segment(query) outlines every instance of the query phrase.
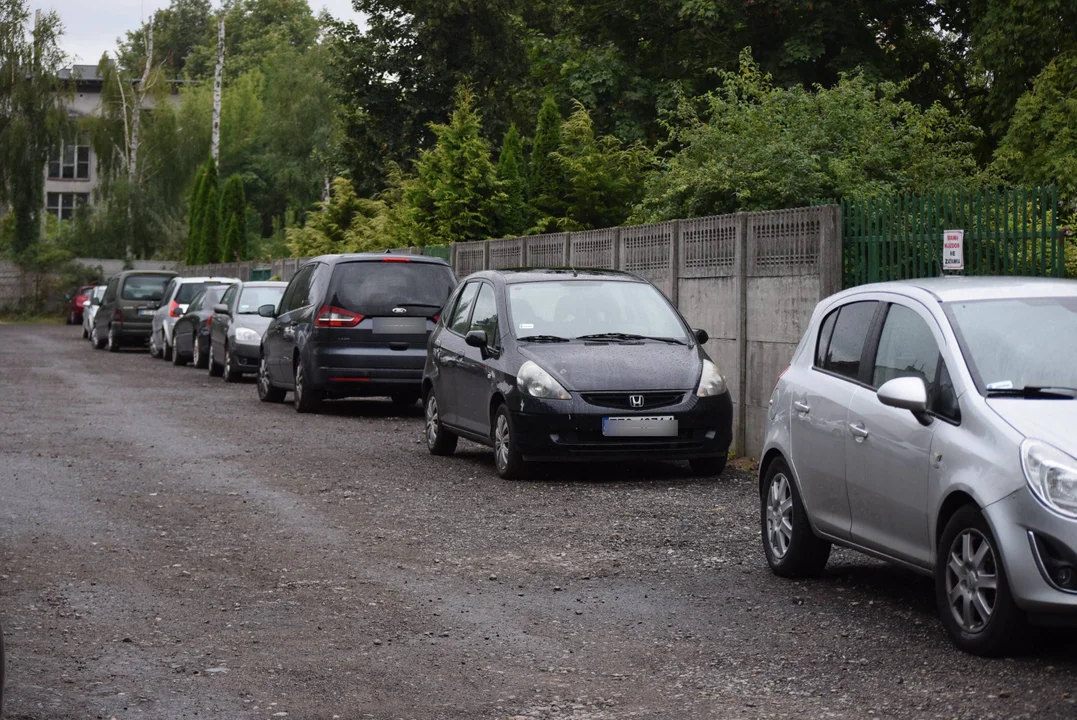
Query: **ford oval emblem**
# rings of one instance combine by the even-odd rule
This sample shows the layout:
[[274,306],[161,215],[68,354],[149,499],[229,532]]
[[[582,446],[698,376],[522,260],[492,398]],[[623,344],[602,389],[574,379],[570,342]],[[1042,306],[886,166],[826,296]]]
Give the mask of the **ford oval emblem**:
[[408,311],[404,308],[398,307],[391,310],[395,314],[406,314],[407,312]]

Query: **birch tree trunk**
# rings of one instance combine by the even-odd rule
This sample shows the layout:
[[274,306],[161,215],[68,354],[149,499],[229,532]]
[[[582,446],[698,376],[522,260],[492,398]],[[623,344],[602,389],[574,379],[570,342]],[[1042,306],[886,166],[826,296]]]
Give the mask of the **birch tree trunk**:
[[141,111],[144,100],[149,90],[150,76],[153,59],[153,39],[154,16],[150,15],[147,26],[146,57],[144,71],[138,87],[133,93],[132,122],[129,150],[128,175],[129,184],[133,187],[139,184],[138,165],[140,138]]
[[221,109],[222,80],[225,50],[224,42],[225,38],[225,23],[223,15],[218,19],[218,46],[214,85],[212,129],[212,155],[215,165],[219,170],[220,119]]

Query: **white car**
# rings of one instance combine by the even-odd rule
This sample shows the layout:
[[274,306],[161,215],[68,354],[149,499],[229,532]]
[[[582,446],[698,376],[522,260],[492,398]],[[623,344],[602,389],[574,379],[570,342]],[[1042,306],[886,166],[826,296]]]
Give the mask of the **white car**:
[[1024,637],[1028,625],[1077,621],[1077,352],[1077,282],[1051,279],[990,277],[925,279],[856,287],[821,301],[791,363],[772,393],[760,471],[761,524],[764,554],[773,572],[783,577],[806,577],[822,572],[833,544],[842,545],[934,577],[939,618],[957,646],[968,652],[987,655],[1005,653]]
[[93,326],[94,318],[103,298],[107,285],[103,284],[94,287],[90,294],[89,299],[83,302],[82,324],[83,326],[83,338],[88,340],[90,337],[90,332]]
[[208,285],[225,285],[239,282],[239,278],[229,277],[175,277],[166,286],[160,306],[153,315],[149,345],[151,357],[170,360],[172,355],[173,330],[176,322],[187,310],[188,306],[198,293]]

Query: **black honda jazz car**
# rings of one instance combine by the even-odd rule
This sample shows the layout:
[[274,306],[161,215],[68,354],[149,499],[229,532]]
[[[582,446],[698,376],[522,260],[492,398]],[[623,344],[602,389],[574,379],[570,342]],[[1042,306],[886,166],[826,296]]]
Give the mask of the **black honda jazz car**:
[[258,314],[272,319],[262,336],[257,390],[263,402],[281,402],[290,390],[298,412],[315,412],[324,399],[364,396],[388,396],[398,404],[412,404],[419,400],[428,339],[456,282],[453,271],[443,259],[422,256],[366,253],[317,257],[303,265],[289,283],[278,305],[261,305]]
[[719,475],[724,468],[732,436],[732,403],[723,377],[703,349],[707,334],[690,328],[672,304],[651,284],[629,273],[594,270],[550,269],[481,272],[468,277],[451,297],[431,339],[423,382],[428,450],[439,455],[453,453],[459,436],[493,447],[497,472],[506,479],[518,476],[529,460],[631,460],[636,459],[687,460],[698,475]]

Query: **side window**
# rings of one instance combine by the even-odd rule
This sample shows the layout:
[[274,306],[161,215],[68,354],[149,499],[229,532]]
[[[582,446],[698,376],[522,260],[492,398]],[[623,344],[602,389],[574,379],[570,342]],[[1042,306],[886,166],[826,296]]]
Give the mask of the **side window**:
[[500,345],[497,305],[495,293],[491,285],[482,282],[475,304],[470,327],[470,331],[482,331],[486,333],[488,347],[495,348]]
[[822,368],[828,371],[853,380],[858,380],[860,375],[860,361],[871,325],[878,306],[876,301],[853,303],[843,306],[838,313],[827,349]]
[[836,320],[841,309],[832,311],[824,320],[819,331],[818,340],[814,363],[818,367],[823,367]]
[[930,399],[934,389],[940,354],[935,338],[927,324],[916,312],[903,305],[890,305],[883,327],[873,371],[872,384],[876,389],[892,379],[907,377],[917,377],[924,381]]
[[321,303],[327,294],[332,272],[330,267],[326,264],[322,263],[318,263],[315,267],[306,304]]
[[114,278],[108,282],[103,300],[103,302],[110,302],[114,301],[116,296],[118,283],[118,279]]
[[466,285],[461,293],[448,323],[447,323],[451,330],[456,333],[461,335],[467,333],[470,314],[478,289],[478,283],[471,282]]
[[298,308],[304,307],[307,303],[307,298],[309,291],[309,287],[310,277],[313,271],[313,266],[307,266],[300,270],[292,279],[283,297],[278,314],[284,314]]
[[175,290],[179,280],[175,279],[170,280],[162,296],[163,303],[167,303],[171,301]]
[[238,285],[232,285],[225,293],[221,300],[221,304],[224,304],[228,306],[230,310],[234,310],[234,302],[238,293]]
[[192,301],[189,305],[187,312],[190,313],[200,310],[202,307],[204,298],[206,297],[206,291],[201,291]]

